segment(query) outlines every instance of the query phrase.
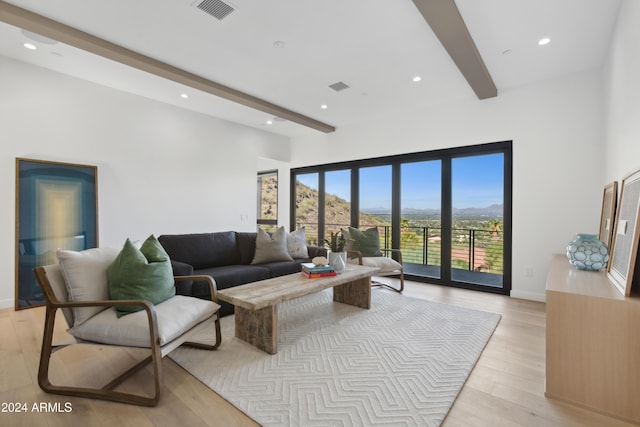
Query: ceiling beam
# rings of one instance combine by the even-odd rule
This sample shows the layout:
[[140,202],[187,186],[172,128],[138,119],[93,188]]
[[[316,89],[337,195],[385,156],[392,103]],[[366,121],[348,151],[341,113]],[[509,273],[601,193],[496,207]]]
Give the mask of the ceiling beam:
[[149,57],[50,19],[0,0],[0,21],[27,30],[117,62],[225,99],[325,133],[335,132],[335,127],[261,99]]
[[497,96],[497,89],[484,63],[457,7],[454,0],[412,0],[463,75],[480,100]]

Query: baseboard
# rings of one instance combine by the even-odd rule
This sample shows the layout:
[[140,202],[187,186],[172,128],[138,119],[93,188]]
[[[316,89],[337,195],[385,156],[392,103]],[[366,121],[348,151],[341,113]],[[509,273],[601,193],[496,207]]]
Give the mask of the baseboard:
[[515,290],[511,289],[510,296],[513,298],[517,298],[535,301],[540,302],[546,302],[546,294],[544,293],[525,291]]
[[9,308],[13,308],[14,306],[14,300],[10,299],[2,299],[4,300],[0,300],[0,309]]

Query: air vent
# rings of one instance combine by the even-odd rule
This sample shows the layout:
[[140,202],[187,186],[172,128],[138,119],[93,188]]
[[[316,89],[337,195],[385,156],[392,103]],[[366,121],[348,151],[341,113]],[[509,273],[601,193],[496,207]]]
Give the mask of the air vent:
[[339,92],[343,90],[347,89],[351,86],[349,86],[345,83],[341,81],[340,81],[333,84],[329,85],[329,88],[333,89],[334,91]]
[[228,4],[222,1],[218,0],[205,0],[197,5],[197,8],[207,13],[212,16],[221,21],[233,12],[235,11],[235,8]]

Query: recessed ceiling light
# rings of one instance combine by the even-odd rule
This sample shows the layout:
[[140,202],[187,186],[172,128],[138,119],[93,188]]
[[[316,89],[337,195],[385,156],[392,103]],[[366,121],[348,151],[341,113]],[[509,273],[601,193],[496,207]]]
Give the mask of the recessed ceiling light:
[[30,43],[24,43],[24,45],[23,46],[28,49],[32,50],[36,50],[37,49],[36,46]]
[[323,104],[319,107],[322,109],[326,109],[329,107],[325,104]]
[[273,121],[271,120],[267,120],[266,123],[268,125],[272,125],[273,123]]
[[501,53],[504,55],[509,55],[513,52],[512,51],[511,49],[506,49],[508,50],[505,50]]
[[285,46],[285,42],[283,41],[275,41],[273,44],[274,47],[280,49],[284,48]]
[[550,38],[545,38],[547,37],[543,38],[538,41],[538,45],[543,46],[549,44],[551,40]]
[[180,98],[187,99],[189,98],[189,95],[185,93],[182,93],[180,96],[182,97]]
[[421,77],[419,76],[414,76],[412,80],[414,82],[419,82],[421,81]]

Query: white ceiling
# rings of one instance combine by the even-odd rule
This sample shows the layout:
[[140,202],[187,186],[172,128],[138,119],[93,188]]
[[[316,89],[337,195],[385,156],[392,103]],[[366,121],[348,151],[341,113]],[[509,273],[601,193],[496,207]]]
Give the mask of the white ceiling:
[[[388,114],[461,99],[478,100],[411,0],[234,0],[227,2],[237,9],[221,22],[195,7],[201,1],[185,0],[12,0],[7,2],[177,67],[337,127],[366,119],[383,118]],[[455,0],[500,94],[503,90],[602,66],[617,17],[620,0]],[[16,27],[0,22],[0,54],[122,90],[268,131],[289,136],[319,132],[294,123],[278,121],[267,125],[272,116],[148,74],[59,43],[49,44],[31,40]],[[338,81],[346,82],[351,88],[336,93],[327,86]],[[540,48],[536,42],[543,37],[551,37],[551,43]],[[34,43],[39,49],[29,51],[22,46],[26,42]],[[423,78],[418,84],[411,81],[415,74]],[[181,99],[180,93],[189,93],[189,99]]]

